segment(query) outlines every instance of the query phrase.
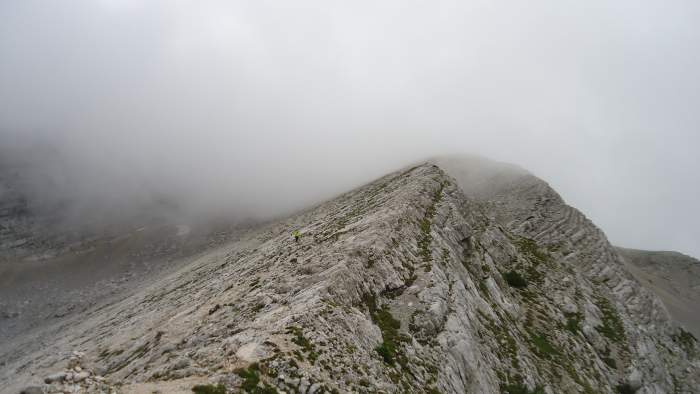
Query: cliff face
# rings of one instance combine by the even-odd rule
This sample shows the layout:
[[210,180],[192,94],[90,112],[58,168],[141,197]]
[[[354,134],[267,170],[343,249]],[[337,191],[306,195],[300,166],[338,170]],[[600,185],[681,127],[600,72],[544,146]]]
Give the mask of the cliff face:
[[[546,183],[519,169],[473,159],[443,159],[394,173],[274,225],[251,232],[234,243],[211,251],[127,298],[89,310],[78,319],[25,337],[2,349],[0,386],[15,391],[48,378],[44,389],[73,388],[88,391],[153,392],[190,392],[195,385],[222,385],[230,392],[287,392],[604,393],[691,393],[698,386],[698,346],[693,338],[671,321],[661,302],[630,275],[602,232],[576,210],[568,206]],[[295,228],[303,233],[298,244],[288,235]]]

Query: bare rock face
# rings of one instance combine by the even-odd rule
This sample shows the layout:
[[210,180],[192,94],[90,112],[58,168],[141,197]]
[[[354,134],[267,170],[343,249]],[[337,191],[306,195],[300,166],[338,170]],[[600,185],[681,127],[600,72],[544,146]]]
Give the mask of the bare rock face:
[[[45,392],[60,392],[66,388],[80,392],[199,392],[304,393],[352,392],[501,393],[693,393],[700,385],[698,347],[670,318],[660,300],[628,272],[620,257],[601,232],[577,210],[566,205],[547,184],[524,171],[474,159],[445,159],[399,171],[283,221],[253,232],[232,243],[211,251],[127,298],[86,311],[80,318],[16,341],[15,348],[0,354],[0,386],[12,392],[44,382]],[[303,234],[297,243],[289,234],[296,228]],[[53,383],[53,376],[64,373],[62,380]]]

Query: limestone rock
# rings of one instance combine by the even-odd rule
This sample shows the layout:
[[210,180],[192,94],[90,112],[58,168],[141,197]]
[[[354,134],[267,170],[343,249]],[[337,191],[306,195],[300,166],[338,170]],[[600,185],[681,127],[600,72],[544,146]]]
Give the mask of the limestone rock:
[[[658,298],[630,274],[621,256],[596,226],[561,199],[546,183],[519,168],[471,159],[443,159],[399,171],[279,222],[268,224],[221,248],[203,254],[124,299],[96,307],[58,329],[42,334],[46,346],[28,344],[30,350],[13,357],[0,378],[0,387],[27,378],[33,373],[50,374],[70,363],[75,387],[85,392],[137,392],[143,387],[164,392],[173,385],[223,384],[229,392],[239,392],[249,381],[278,392],[490,393],[509,392],[579,393],[586,392],[615,393],[623,383],[642,393],[691,393],[700,386],[697,342],[673,321]],[[293,227],[305,234],[297,244],[288,234]],[[57,388],[66,375],[63,371],[49,382]],[[86,372],[99,370],[106,380],[91,375],[78,381]],[[29,360],[43,359],[53,361],[33,364]]]

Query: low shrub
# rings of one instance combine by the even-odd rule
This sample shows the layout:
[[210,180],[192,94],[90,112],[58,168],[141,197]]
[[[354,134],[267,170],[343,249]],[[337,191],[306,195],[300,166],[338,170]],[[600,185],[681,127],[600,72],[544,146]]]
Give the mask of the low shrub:
[[508,284],[512,287],[520,289],[527,287],[528,282],[521,274],[516,271],[512,270],[503,274],[503,277]]

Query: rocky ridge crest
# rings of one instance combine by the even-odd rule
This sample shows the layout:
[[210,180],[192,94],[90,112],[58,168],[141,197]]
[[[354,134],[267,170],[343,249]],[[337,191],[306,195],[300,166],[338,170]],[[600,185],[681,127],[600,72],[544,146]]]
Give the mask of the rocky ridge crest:
[[[603,233],[575,209],[568,206],[546,183],[521,170],[470,159],[450,159],[427,163],[391,174],[276,224],[252,232],[240,240],[212,251],[122,301],[100,306],[38,338],[30,336],[0,356],[5,363],[0,374],[0,386],[17,388],[42,383],[44,377],[68,368],[73,350],[81,353],[81,369],[100,377],[98,385],[66,378],[41,386],[43,390],[75,390],[89,392],[189,392],[194,387],[260,393],[386,392],[467,393],[692,393],[699,384],[698,344],[671,320],[661,301],[632,277]],[[303,234],[298,244],[288,234],[298,228]]]

